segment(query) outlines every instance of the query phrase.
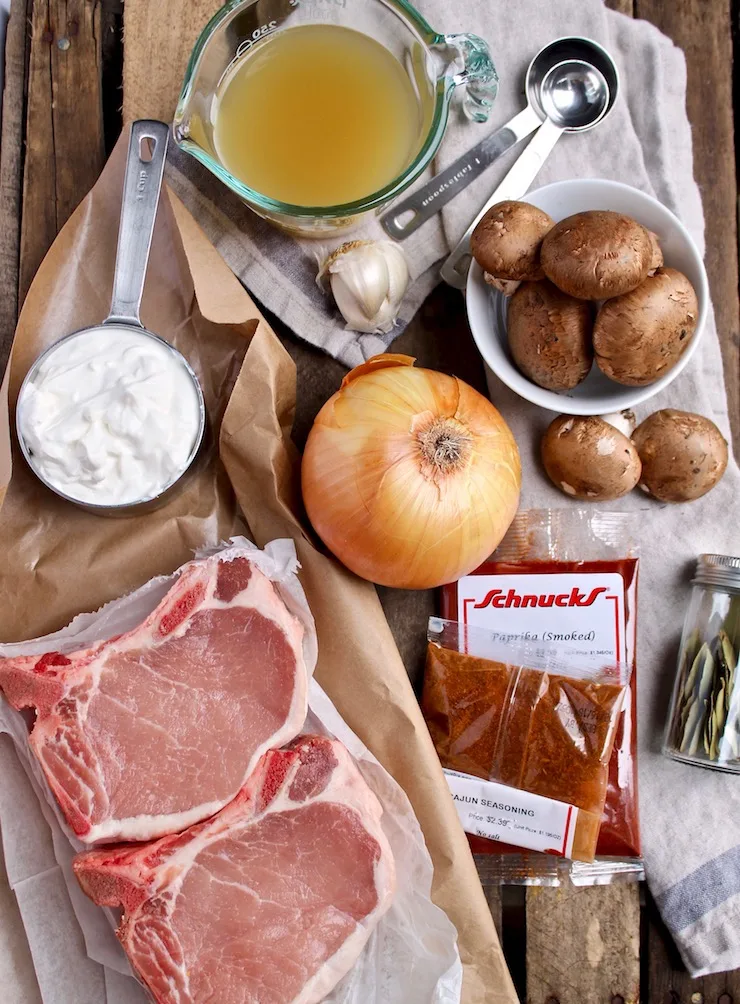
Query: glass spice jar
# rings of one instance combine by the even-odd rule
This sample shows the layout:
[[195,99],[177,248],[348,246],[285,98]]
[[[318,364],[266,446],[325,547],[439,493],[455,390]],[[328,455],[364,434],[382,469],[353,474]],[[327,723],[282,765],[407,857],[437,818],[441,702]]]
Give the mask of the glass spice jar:
[[679,655],[677,673],[663,749],[664,754],[677,760],[740,774],[740,684],[737,667],[740,650],[740,558],[715,554],[704,554],[698,559],[691,597],[685,619]]

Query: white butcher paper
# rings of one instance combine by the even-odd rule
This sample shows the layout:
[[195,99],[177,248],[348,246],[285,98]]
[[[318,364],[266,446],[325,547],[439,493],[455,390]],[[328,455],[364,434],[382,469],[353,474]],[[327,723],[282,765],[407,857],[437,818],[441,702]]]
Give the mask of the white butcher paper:
[[[70,865],[76,853],[87,848],[72,835],[28,745],[28,719],[0,699],[0,733],[7,733],[13,744],[0,738],[0,828],[10,884],[15,893],[33,960],[43,1004],[145,1004],[151,998],[135,979],[114,933],[119,911],[98,908],[82,893]],[[379,922],[353,968],[326,999],[327,1004],[458,1004],[463,979],[455,929],[445,914],[431,902],[432,863],[411,806],[404,792],[347,726],[321,687],[311,678],[309,689],[309,712],[303,731],[323,733],[341,740],[356,760],[365,780],[381,802],[384,811],[382,824],[396,860],[397,888],[392,905]],[[51,650],[67,652],[133,629],[157,606],[175,579],[173,575],[154,578],[131,594],[109,603],[96,612],[80,614],[62,631],[22,643],[0,644],[0,656],[41,654]],[[219,553],[226,559],[245,554],[274,583],[289,609],[304,624],[304,658],[311,677],[317,661],[317,639],[313,619],[297,574],[299,566],[292,540],[274,540],[262,551],[244,537],[235,537],[220,547],[197,552],[196,559]]]

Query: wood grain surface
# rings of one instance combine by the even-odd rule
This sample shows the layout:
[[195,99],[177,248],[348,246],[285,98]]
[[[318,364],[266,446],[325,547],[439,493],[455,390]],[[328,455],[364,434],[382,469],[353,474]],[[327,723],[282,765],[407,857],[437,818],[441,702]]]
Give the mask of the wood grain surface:
[[[0,158],[0,266],[7,294],[0,307],[0,373],[16,307],[14,289],[23,295],[53,237],[96,178],[120,125],[119,108],[127,119],[143,114],[170,119],[190,49],[205,20],[220,6],[218,0],[167,0],[167,17],[152,0],[127,0],[124,13],[125,46],[121,45],[122,0],[28,0],[28,21],[25,0],[14,0],[6,58],[5,110]],[[640,919],[639,889],[635,885],[604,888],[486,890],[521,999],[537,1004],[634,1004],[640,997],[651,1004],[740,1004],[740,972],[693,981],[686,974],[650,900]],[[740,372],[738,330],[736,197],[732,113],[732,55],[729,0],[608,0],[611,7],[651,20],[686,49],[689,77],[689,113],[694,129],[695,171],[702,190],[707,221],[707,264],[718,319],[736,447],[740,440]],[[439,286],[393,348],[417,356],[423,364],[453,372],[480,389],[485,389],[482,366],[468,333],[456,291]],[[340,383],[345,368],[304,343],[270,317],[297,366],[299,386],[296,439],[301,444],[319,407]],[[424,623],[435,607],[435,595],[379,591],[409,672],[418,682],[424,655]],[[24,97],[24,61],[27,65],[27,101]]]
[[649,20],[685,51],[687,66],[687,110],[693,133],[694,171],[702,196],[706,226],[706,248],[705,259],[722,351],[735,454],[740,458],[740,327],[738,293],[737,187],[733,103],[733,60],[732,13],[730,0],[635,0],[635,15]]
[[97,178],[105,161],[101,84],[100,0],[34,0],[30,13],[31,32],[27,95],[26,146],[21,224],[19,279],[19,304],[23,300],[34,274],[55,236]]
[[639,888],[635,883],[605,887],[579,888],[528,888],[526,899],[526,1004],[638,1004],[640,997],[640,923]]
[[24,107],[24,91],[28,35],[27,0],[12,0],[11,11],[6,31],[2,123],[0,139],[0,276],[2,280],[2,295],[0,299],[0,375],[4,370],[5,362],[10,349],[18,311],[18,280],[24,136],[25,132]]
[[168,0],[168,16],[164,25],[159,4],[142,0],[126,1],[125,32],[126,44],[130,46],[124,59],[123,74],[123,113],[125,122],[141,116],[160,118],[168,122],[172,119],[190,53],[194,43],[208,20],[222,5],[220,0]]

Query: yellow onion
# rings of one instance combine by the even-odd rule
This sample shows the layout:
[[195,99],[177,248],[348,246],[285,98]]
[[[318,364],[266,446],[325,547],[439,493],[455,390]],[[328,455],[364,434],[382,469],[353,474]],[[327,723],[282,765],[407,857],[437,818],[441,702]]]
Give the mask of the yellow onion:
[[357,574],[379,584],[407,588],[432,588],[468,573],[491,554],[510,525],[517,508],[521,478],[519,453],[513,436],[495,406],[473,388],[453,376],[414,367],[414,358],[384,353],[353,369],[318,414],[308,439],[302,464],[302,490],[307,513],[318,535],[339,560]]

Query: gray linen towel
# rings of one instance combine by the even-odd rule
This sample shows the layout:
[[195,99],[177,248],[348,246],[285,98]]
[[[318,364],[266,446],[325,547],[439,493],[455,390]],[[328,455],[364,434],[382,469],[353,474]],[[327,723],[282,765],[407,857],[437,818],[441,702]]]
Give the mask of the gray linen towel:
[[[640,511],[642,562],[639,616],[638,671],[641,817],[648,882],[689,970],[695,975],[740,967],[740,778],[667,761],[659,752],[692,562],[701,551],[740,554],[740,473],[733,461],[721,485],[702,501],[674,507],[650,503],[636,492],[613,507]],[[590,133],[562,138],[534,185],[572,177],[606,177],[626,182],[655,195],[683,220],[703,250],[703,217],[699,191],[693,179],[691,134],[685,111],[686,75],[683,54],[653,27],[605,9],[599,0],[519,0],[515,3],[480,3],[475,0],[420,0],[423,15],[440,31],[475,31],[490,42],[503,84],[488,127],[455,121],[435,161],[437,171],[522,107],[522,76],[529,59],[545,42],[568,33],[589,36],[605,45],[614,55],[621,71],[622,95],[607,124]],[[405,301],[399,327],[387,337],[349,333],[315,284],[316,255],[326,248],[313,241],[294,241],[256,218],[196,163],[175,150],[169,169],[169,181],[248,289],[300,336],[351,366],[388,346],[438,280],[438,261],[458,238],[523,147],[509,153],[404,244],[414,282]],[[696,411],[712,418],[729,435],[721,361],[714,320],[710,318],[696,357],[674,385],[639,410],[638,419],[666,405]],[[524,469],[523,507],[564,506],[564,497],[548,485],[538,466],[536,444],[552,416],[520,400],[489,373],[490,395],[511,425],[521,449]],[[381,234],[375,221],[366,230]]]

